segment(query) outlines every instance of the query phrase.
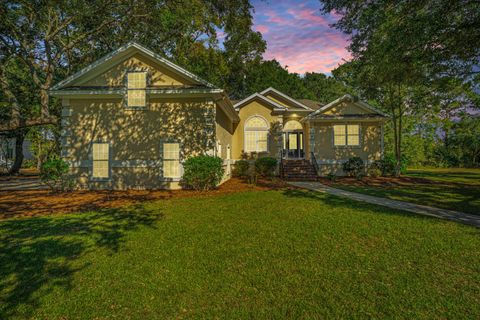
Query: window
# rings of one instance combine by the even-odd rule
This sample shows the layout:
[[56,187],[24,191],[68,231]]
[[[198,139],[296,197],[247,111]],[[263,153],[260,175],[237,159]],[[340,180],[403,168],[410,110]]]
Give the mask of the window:
[[166,178],[180,178],[180,149],[178,143],[163,143],[163,176]]
[[92,178],[109,179],[109,143],[93,143],[92,148],[92,161],[93,159],[92,168]]
[[127,107],[146,107],[146,78],[147,72],[129,72],[127,75]]
[[300,122],[295,120],[289,120],[285,125],[283,129],[283,131],[289,131],[302,130],[303,128]]
[[231,174],[231,162],[229,161],[231,158],[231,149],[230,145],[227,145],[226,154],[227,152],[226,156],[226,160],[228,161],[227,163],[226,174],[229,175]]
[[356,124],[354,125],[333,125],[334,139],[334,146],[360,146],[360,126]]
[[295,133],[289,133],[289,149],[293,150],[297,150],[298,146],[297,145],[297,134]]
[[266,120],[259,116],[255,116],[249,119],[248,119],[245,125],[245,152],[268,152],[268,126]]

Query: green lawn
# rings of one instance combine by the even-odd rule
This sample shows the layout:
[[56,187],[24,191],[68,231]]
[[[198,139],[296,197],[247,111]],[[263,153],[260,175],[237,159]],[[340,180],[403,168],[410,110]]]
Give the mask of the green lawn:
[[76,214],[5,220],[0,222],[0,319],[114,319],[234,318],[425,318],[480,318],[480,230],[452,222],[413,215],[321,194],[294,190],[247,192],[218,196],[164,200],[126,208]]
[[376,186],[369,185],[355,186],[344,183],[340,180],[333,186],[346,190],[398,200],[405,201],[474,214],[480,214],[480,169],[450,169],[415,169],[409,170],[405,176],[407,178],[421,178],[421,180],[408,181],[408,179],[399,184]]

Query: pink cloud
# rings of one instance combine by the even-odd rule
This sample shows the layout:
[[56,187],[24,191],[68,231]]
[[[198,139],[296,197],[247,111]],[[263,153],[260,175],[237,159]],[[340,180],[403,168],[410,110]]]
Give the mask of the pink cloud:
[[225,39],[226,35],[226,33],[225,32],[220,30],[221,31],[217,31],[217,37],[220,41],[221,40]]
[[256,25],[255,24],[254,29],[257,31],[263,34],[267,33],[269,30],[269,28],[265,25]]
[[344,61],[349,59],[350,55],[345,48],[348,44],[347,40],[343,35],[326,33],[322,31],[314,32],[307,35],[289,34],[273,37],[269,44],[268,49],[264,56],[267,59],[276,59],[283,65],[287,65],[290,72],[302,73],[315,71],[316,72],[329,72]]
[[281,16],[274,11],[272,10],[268,10],[265,14],[268,18],[267,20],[268,22],[278,24],[283,26],[286,25],[291,25],[292,23],[292,21],[287,18]]
[[328,26],[329,24],[328,20],[325,17],[313,14],[316,12],[309,9],[303,9],[299,10],[293,9],[289,9],[286,11],[296,19],[301,21],[301,20],[305,21],[309,23],[318,24]]
[[348,37],[330,26],[340,17],[338,13],[333,16],[320,14],[318,2],[308,1],[299,2],[288,0],[279,0],[273,5],[261,1],[255,8],[255,30],[261,31],[267,43],[267,50],[264,55],[264,59],[277,59],[283,66],[287,65],[289,71],[302,74],[306,72],[321,72],[328,73],[346,60],[352,58],[346,48],[349,43]]

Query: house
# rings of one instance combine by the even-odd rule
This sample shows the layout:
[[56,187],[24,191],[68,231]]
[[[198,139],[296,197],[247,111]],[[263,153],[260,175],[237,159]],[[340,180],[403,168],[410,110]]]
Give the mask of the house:
[[366,104],[347,95],[324,106],[312,100],[296,100],[271,87],[233,104],[224,91],[151,51],[135,43],[129,43],[55,85],[50,94],[62,100],[61,141],[62,157],[68,162],[79,187],[94,189],[163,188],[179,188],[182,175],[182,161],[188,157],[200,154],[216,155],[224,159],[225,179],[231,176],[231,163],[243,157],[268,155],[286,160],[298,159],[318,165],[318,174],[326,174],[333,170],[339,172],[341,162],[353,156],[359,156],[369,162],[381,158],[383,146],[383,123],[387,116]]

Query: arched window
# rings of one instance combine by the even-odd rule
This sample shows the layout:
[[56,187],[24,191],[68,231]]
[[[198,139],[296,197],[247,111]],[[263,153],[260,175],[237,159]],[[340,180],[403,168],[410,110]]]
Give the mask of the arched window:
[[268,152],[268,125],[267,121],[263,118],[259,116],[253,116],[246,121],[245,126],[245,136],[244,140],[245,152]]
[[302,125],[299,121],[293,120],[289,120],[285,125],[283,129],[283,131],[292,131],[301,130],[303,129]]

